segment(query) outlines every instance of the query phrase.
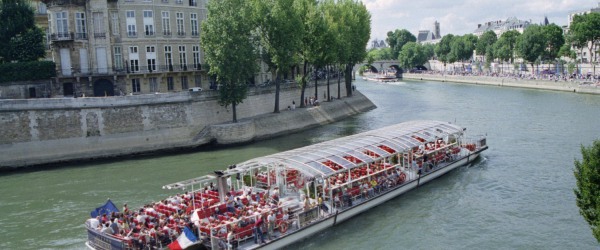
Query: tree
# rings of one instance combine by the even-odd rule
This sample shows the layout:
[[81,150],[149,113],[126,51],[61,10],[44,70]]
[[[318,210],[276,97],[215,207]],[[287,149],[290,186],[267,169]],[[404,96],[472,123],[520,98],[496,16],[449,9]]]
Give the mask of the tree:
[[498,40],[494,45],[494,57],[499,59],[503,61],[510,61],[512,64],[514,61],[515,48],[517,40],[520,35],[519,31],[514,30],[510,30],[503,33]]
[[308,70],[309,64],[314,62],[316,47],[321,46],[321,40],[319,35],[323,30],[323,19],[318,15],[317,8],[317,4],[316,0],[301,0],[296,6],[302,22],[301,28],[297,29],[297,32],[304,32],[300,45],[299,56],[302,61],[303,67],[303,74],[300,80],[301,87],[300,108],[305,106],[304,100],[305,92],[308,80]]
[[205,59],[209,66],[209,74],[217,76],[217,81],[222,85],[219,89],[219,103],[226,107],[232,105],[233,122],[237,122],[236,109],[237,104],[241,103],[247,97],[247,79],[254,77],[256,70],[258,57],[255,50],[256,46],[253,35],[254,27],[253,23],[247,20],[251,20],[251,8],[249,8],[248,1],[242,0],[222,0],[218,1],[209,1],[207,8],[210,13],[206,20],[202,23],[203,35],[201,39],[201,45],[205,53]]
[[580,213],[591,227],[593,235],[600,244],[600,140],[595,140],[590,147],[581,146],[582,161],[575,160],[574,164],[575,166],[574,174],[576,181],[576,187],[574,191],[576,198],[576,203],[580,210]]
[[411,33],[407,30],[405,29],[399,30],[397,28],[394,32],[390,31],[387,34],[386,42],[387,42],[391,49],[391,54],[392,58],[398,58],[398,56],[403,46],[409,42],[416,42],[416,37]]
[[488,47],[492,47],[496,42],[498,39],[496,33],[490,30],[485,32],[481,35],[477,41],[475,49],[476,49],[476,54],[480,56],[483,56],[487,54],[488,48]]
[[435,52],[441,62],[443,62],[445,68],[447,62],[448,63],[452,63],[456,60],[452,58],[451,58],[450,54],[451,50],[451,45],[455,37],[451,34],[446,34],[448,35],[443,36],[440,42],[437,44]]
[[555,24],[551,24],[549,25],[543,26],[542,30],[546,41],[546,46],[545,51],[542,57],[545,60],[552,60],[556,59],[561,48],[565,43],[565,41],[562,28]]
[[377,49],[373,49],[369,50],[367,56],[373,57],[374,61],[385,60],[393,60],[394,58],[392,57],[391,48],[379,48]]
[[[600,13],[590,13],[582,15],[576,15],[573,19],[573,21],[570,26],[569,35],[569,40],[573,46],[580,49],[580,53],[583,53],[583,48],[587,46],[590,53],[590,59],[595,62],[597,58],[597,52],[593,50],[597,45],[600,41]],[[594,66],[594,74],[595,72],[595,64]]]
[[339,0],[336,5],[339,12],[339,17],[338,22],[340,27],[344,27],[344,32],[338,33],[340,40],[339,46],[347,52],[339,58],[339,63],[345,65],[345,80],[347,96],[352,96],[352,72],[354,65],[363,61],[366,55],[366,47],[368,43],[371,31],[371,16],[365,5],[363,3],[352,0]]
[[259,34],[261,38],[261,48],[267,52],[271,57],[273,64],[276,65],[275,98],[274,113],[279,113],[280,77],[284,70],[291,68],[300,49],[303,32],[298,32],[298,28],[303,26],[301,17],[297,10],[296,1],[292,0],[253,0],[252,3],[254,7],[254,17],[257,22]]
[[529,62],[533,69],[533,67],[535,62],[544,54],[547,47],[547,43],[545,40],[546,38],[544,34],[541,26],[537,25],[530,25],[517,40],[516,46],[516,50],[520,57]]
[[417,66],[422,65],[426,62],[428,58],[425,53],[423,46],[415,42],[410,42],[405,44],[400,52],[398,60],[403,68],[407,69],[411,69]]
[[23,0],[1,0],[0,5],[0,63],[15,61],[34,61],[44,56],[45,53],[43,41],[43,32],[39,28],[35,26],[34,11],[27,1]]
[[431,44],[425,44],[421,46],[423,47],[424,54],[427,59],[432,59],[435,55],[435,45]]

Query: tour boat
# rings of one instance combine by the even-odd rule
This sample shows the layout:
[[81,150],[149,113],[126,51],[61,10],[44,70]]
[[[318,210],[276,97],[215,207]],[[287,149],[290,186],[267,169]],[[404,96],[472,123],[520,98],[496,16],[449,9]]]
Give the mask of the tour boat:
[[[456,168],[473,162],[487,148],[485,136],[467,137],[465,128],[450,123],[437,121],[410,121],[395,125],[287,151],[252,159],[204,176],[163,186],[164,189],[182,189],[181,194],[170,197],[160,202],[147,204],[142,208],[134,211],[118,212],[115,206],[106,205],[97,209],[99,221],[115,221],[118,232],[111,234],[90,219],[86,223],[88,234],[87,246],[92,249],[137,249],[141,248],[176,249],[185,249],[197,247],[215,249],[279,249],[302,240],[434,179]],[[266,237],[264,243],[259,235]],[[112,211],[112,215],[101,215]]]

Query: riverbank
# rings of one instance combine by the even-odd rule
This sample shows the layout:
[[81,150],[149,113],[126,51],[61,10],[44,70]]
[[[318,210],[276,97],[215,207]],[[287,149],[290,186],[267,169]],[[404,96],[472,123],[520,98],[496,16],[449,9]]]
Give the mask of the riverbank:
[[[120,157],[143,153],[169,151],[194,148],[211,144],[230,145],[240,144],[287,134],[340,120],[377,107],[366,97],[356,90],[351,98],[345,96],[338,100],[323,103],[319,106],[286,110],[287,104],[299,99],[299,93],[296,88],[282,89],[280,99],[282,109],[281,113],[272,113],[272,98],[274,94],[269,89],[249,96],[246,101],[238,106],[238,123],[231,123],[231,114],[229,109],[219,105],[215,98],[190,93],[100,98],[55,99],[7,101],[0,110],[0,125],[4,126],[0,134],[0,169],[6,169],[37,165],[51,166],[62,162],[83,161],[94,159]],[[310,88],[306,93],[312,93]]]
[[505,77],[470,76],[448,75],[420,74],[407,73],[403,74],[403,79],[416,80],[424,80],[446,82],[451,82],[472,84],[489,85],[505,87],[512,87],[536,89],[582,93],[591,94],[600,94],[600,86],[592,84],[586,84],[575,81],[560,81],[538,80],[531,80],[515,78]]

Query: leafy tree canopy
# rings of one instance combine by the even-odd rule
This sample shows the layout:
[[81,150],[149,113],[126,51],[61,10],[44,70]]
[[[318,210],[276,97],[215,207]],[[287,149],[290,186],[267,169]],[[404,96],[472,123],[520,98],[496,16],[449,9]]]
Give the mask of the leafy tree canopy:
[[392,58],[398,58],[398,56],[403,46],[409,42],[416,42],[416,37],[406,29],[398,30],[398,29],[394,31],[389,31],[387,34],[386,42],[387,42],[391,49],[392,54]]
[[425,49],[423,46],[415,42],[409,42],[404,45],[399,55],[398,60],[403,68],[407,69],[411,69],[417,66],[422,65],[428,60]]
[[39,28],[35,26],[34,11],[27,1],[23,0],[2,0],[0,3],[0,63],[15,61],[34,61],[44,56],[43,32]]
[[488,50],[488,47],[492,47],[496,42],[498,40],[497,36],[495,32],[490,30],[491,31],[487,31],[480,36],[476,44],[476,51],[477,55],[485,55]]
[[579,208],[580,213],[588,223],[592,229],[592,233],[600,244],[600,140],[595,140],[591,146],[587,147],[581,146],[582,161],[575,160],[575,168],[574,173],[576,181],[576,187],[574,191],[576,198],[576,203]]
[[516,50],[520,57],[526,61],[533,65],[535,61],[543,55],[547,46],[546,37],[543,31],[542,26],[536,25],[531,25],[526,29],[521,36],[517,39]]

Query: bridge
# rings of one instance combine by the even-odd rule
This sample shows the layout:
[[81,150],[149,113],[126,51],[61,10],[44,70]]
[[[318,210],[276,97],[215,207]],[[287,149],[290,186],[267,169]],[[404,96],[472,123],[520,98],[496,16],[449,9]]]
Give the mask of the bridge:
[[[361,63],[355,65],[354,69],[355,73],[360,67],[364,66],[368,66],[371,72],[376,73],[378,73],[391,70],[396,72],[396,76],[400,78],[401,78],[403,73],[408,71],[408,70],[401,68],[400,65],[399,61],[395,60],[381,60],[377,61],[375,61],[370,65],[366,62]],[[416,67],[419,69],[425,69],[429,68],[429,62],[427,62],[424,66]]]

